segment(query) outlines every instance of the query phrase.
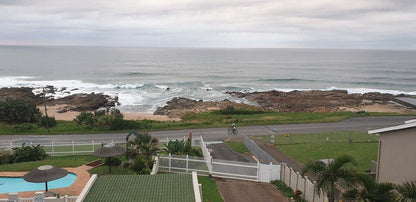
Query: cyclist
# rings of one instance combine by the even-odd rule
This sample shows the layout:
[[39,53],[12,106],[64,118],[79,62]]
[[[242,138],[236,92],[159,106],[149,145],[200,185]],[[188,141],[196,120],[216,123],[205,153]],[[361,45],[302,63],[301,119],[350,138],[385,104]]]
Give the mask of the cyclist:
[[234,134],[235,134],[237,130],[237,127],[235,123],[232,123],[231,126],[233,135]]

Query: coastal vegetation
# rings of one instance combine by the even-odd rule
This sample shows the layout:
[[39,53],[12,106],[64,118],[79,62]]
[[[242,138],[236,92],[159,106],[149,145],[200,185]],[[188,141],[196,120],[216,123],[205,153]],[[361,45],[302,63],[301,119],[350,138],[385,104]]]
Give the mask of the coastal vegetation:
[[6,98],[6,100],[4,101],[0,101],[0,122],[3,122],[9,124],[15,124],[34,123],[38,122],[40,114],[41,114],[38,108],[34,104],[21,100]]
[[202,151],[198,148],[196,148],[192,147],[191,142],[192,141],[186,140],[181,140],[175,139],[177,140],[171,140],[166,144],[164,144],[164,146],[163,150],[167,153],[178,155],[185,155],[202,157],[203,156]]
[[3,164],[11,164],[25,162],[34,161],[38,161],[43,160],[48,156],[43,148],[44,147],[39,145],[35,146],[34,145],[30,146],[26,146],[24,143],[21,147],[17,147],[12,149],[5,149],[5,151],[1,152],[0,153],[0,165]]
[[[247,114],[244,110],[240,113],[234,111],[231,113],[224,113],[224,111],[216,111],[197,113],[189,113],[184,115],[180,121],[165,121],[143,120],[126,120],[119,118],[105,118],[97,123],[95,121],[96,115],[82,115],[88,117],[83,119],[80,125],[80,120],[72,121],[57,121],[57,125],[50,129],[49,134],[76,134],[99,133],[126,132],[135,129],[139,131],[168,130],[175,129],[186,129],[212,127],[226,127],[235,122],[239,126],[282,124],[308,123],[331,122],[337,122],[351,117],[374,116],[389,116],[404,115],[397,113],[365,113],[359,114],[351,112],[303,112],[285,113],[266,111],[252,111]],[[38,134],[36,135],[48,134],[47,128],[39,127],[36,123],[20,125],[16,124],[8,124],[4,122],[0,124],[0,135],[11,134]],[[93,121],[89,120],[92,116]],[[405,114],[408,115],[416,115],[414,114]]]

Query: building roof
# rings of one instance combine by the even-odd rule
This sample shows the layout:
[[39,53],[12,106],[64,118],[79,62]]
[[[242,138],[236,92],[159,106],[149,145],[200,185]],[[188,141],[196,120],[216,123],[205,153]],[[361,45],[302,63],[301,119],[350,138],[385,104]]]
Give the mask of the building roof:
[[192,176],[184,174],[160,174],[158,175],[119,175],[99,176],[85,198],[84,202],[94,202],[98,201],[103,202],[128,201],[164,202],[194,202],[195,200],[193,187]]
[[405,124],[389,127],[373,130],[368,131],[369,134],[375,134],[387,132],[392,131],[400,130],[410,128],[416,127],[416,119],[412,119],[414,120],[409,120],[404,123]]

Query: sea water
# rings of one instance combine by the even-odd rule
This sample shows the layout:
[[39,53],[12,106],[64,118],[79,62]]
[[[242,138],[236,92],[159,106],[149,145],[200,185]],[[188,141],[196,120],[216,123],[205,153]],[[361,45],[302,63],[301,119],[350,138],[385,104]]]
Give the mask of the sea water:
[[121,111],[134,112],[152,112],[174,97],[183,97],[206,100],[219,100],[228,99],[239,102],[245,102],[245,100],[234,98],[224,92],[231,91],[249,92],[271,90],[280,90],[284,91],[318,89],[324,90],[337,89],[344,89],[351,93],[377,92],[397,94],[404,93],[416,95],[416,51],[364,50],[308,49],[239,49],[143,48],[75,47],[22,47],[2,46],[0,50],[0,87],[33,87],[35,93],[39,93],[42,86],[52,85],[59,89],[65,89],[53,95],[58,98],[71,94],[97,92],[119,97]]

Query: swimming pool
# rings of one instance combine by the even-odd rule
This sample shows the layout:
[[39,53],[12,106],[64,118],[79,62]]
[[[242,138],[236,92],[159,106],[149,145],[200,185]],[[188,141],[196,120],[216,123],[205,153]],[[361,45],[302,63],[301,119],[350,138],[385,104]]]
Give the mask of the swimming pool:
[[[17,192],[32,191],[41,191],[45,190],[45,183],[33,183],[25,181],[22,177],[0,177],[0,194],[5,193]],[[73,184],[77,177],[76,175],[72,173],[68,173],[68,175],[60,179],[48,182],[48,188],[51,189],[62,188],[67,187]]]

